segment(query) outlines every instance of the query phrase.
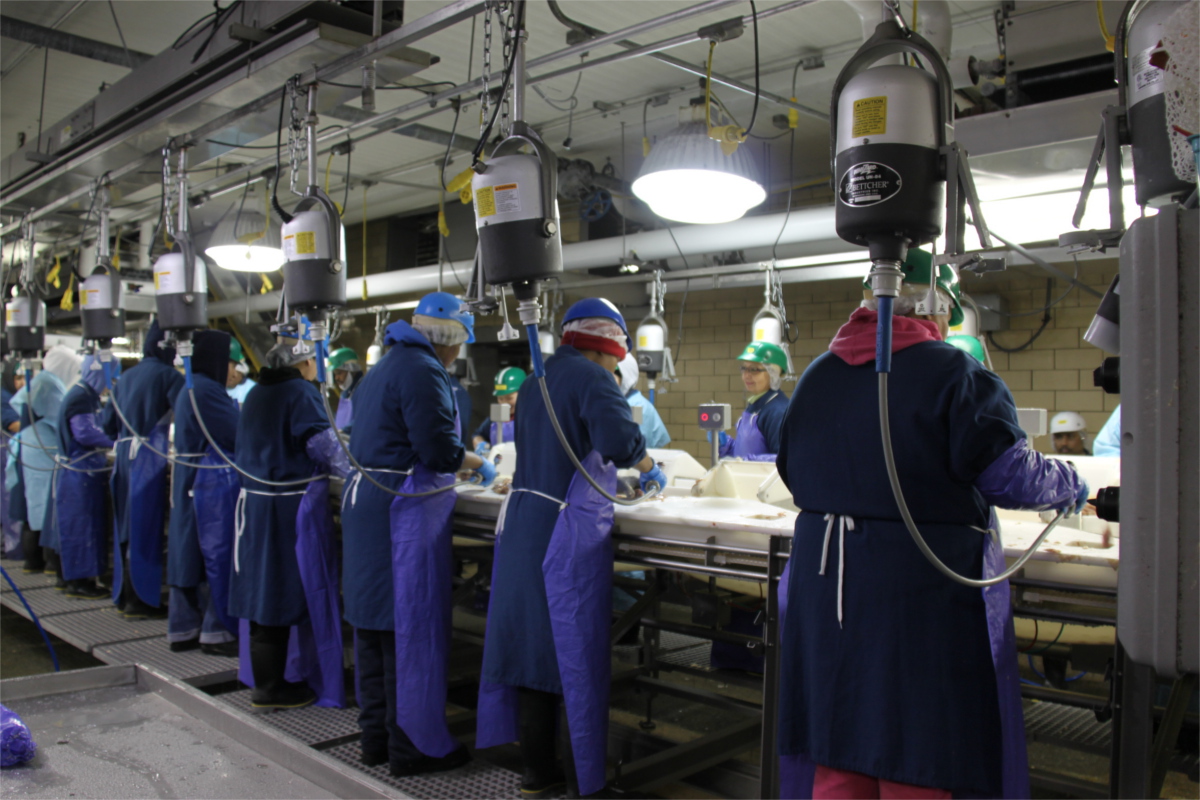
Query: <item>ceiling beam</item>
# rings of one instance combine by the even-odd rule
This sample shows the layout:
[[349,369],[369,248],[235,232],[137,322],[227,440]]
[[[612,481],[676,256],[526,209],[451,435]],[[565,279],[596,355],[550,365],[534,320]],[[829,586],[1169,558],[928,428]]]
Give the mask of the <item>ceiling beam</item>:
[[21,20],[8,16],[0,15],[0,36],[18,41],[38,47],[43,47],[83,57],[133,69],[150,60],[152,55],[119,47]]

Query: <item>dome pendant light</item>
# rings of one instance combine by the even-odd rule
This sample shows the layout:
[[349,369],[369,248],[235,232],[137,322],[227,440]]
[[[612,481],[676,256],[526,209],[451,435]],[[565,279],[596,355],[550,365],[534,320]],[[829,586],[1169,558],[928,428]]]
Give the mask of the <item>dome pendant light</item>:
[[219,267],[232,271],[264,273],[279,270],[285,261],[277,226],[270,224],[269,220],[263,213],[256,211],[241,211],[221,221],[214,232],[204,253],[216,262]]

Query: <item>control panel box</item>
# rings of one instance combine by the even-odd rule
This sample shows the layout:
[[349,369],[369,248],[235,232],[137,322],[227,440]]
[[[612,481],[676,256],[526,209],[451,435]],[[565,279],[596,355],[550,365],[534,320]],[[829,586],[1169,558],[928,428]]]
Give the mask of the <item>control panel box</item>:
[[701,429],[718,431],[730,429],[732,413],[730,404],[701,404],[698,409],[698,423]]

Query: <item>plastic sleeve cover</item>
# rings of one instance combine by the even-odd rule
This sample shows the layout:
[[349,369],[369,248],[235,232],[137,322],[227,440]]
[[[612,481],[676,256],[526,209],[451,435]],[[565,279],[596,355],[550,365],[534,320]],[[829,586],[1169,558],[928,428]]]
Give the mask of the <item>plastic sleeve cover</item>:
[[96,415],[91,413],[77,415],[70,417],[70,434],[81,446],[97,449],[110,449],[113,445],[113,439],[109,437],[99,425]]
[[1073,507],[1084,482],[1071,464],[1060,460],[1048,458],[1029,447],[1028,441],[1023,439],[1006,450],[975,479],[974,485],[988,503],[1004,508],[1039,511]]
[[305,444],[306,453],[312,459],[322,464],[335,476],[344,478],[352,471],[347,457],[336,437],[337,433],[332,429],[326,429],[310,437]]

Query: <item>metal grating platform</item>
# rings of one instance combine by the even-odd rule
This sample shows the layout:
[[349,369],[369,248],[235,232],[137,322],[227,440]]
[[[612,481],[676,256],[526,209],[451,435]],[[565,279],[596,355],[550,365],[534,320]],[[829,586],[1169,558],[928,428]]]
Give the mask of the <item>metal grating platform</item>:
[[1112,722],[1098,722],[1092,710],[1046,702],[1035,704],[1025,712],[1026,735],[1029,740],[1039,740],[1108,755],[1112,740]]
[[[22,562],[17,561],[5,563],[4,568],[15,584],[23,593],[32,590],[53,587],[56,581],[55,576],[42,573],[36,573],[28,574],[24,573],[21,566]],[[0,593],[11,593],[12,589],[8,581],[0,579]]]
[[260,714],[250,706],[250,689],[222,694],[217,697],[242,712],[255,714],[256,718],[311,746],[318,746],[322,743],[343,739],[348,736],[357,735],[360,731],[357,721],[358,711],[357,707],[343,708],[326,708],[313,706],[297,709],[281,710]]
[[[41,590],[27,591],[23,589],[22,593],[35,614],[40,618],[64,614],[107,608],[112,606],[111,600],[107,597],[96,599],[85,599],[71,598],[58,591],[47,591]],[[16,595],[11,593],[0,598],[0,602],[23,616],[27,616],[24,606]]]
[[657,660],[666,664],[704,669],[710,669],[711,641],[667,631],[661,631],[659,641],[659,650],[657,654]]
[[468,797],[501,800],[521,798],[519,774],[476,759],[460,769],[420,776],[401,778],[392,778],[386,765],[368,768],[360,763],[360,743],[352,742],[327,750],[328,754],[403,792],[405,796],[419,800]]
[[90,653],[97,647],[109,644],[165,636],[167,632],[167,618],[148,620],[125,620],[114,607],[78,613],[64,614],[48,618],[42,625],[45,629],[76,647]]
[[238,659],[207,655],[198,649],[184,652],[171,652],[166,639],[154,638],[122,643],[97,646],[93,651],[94,657],[108,664],[141,664],[153,667],[193,685],[205,685],[235,679]]

